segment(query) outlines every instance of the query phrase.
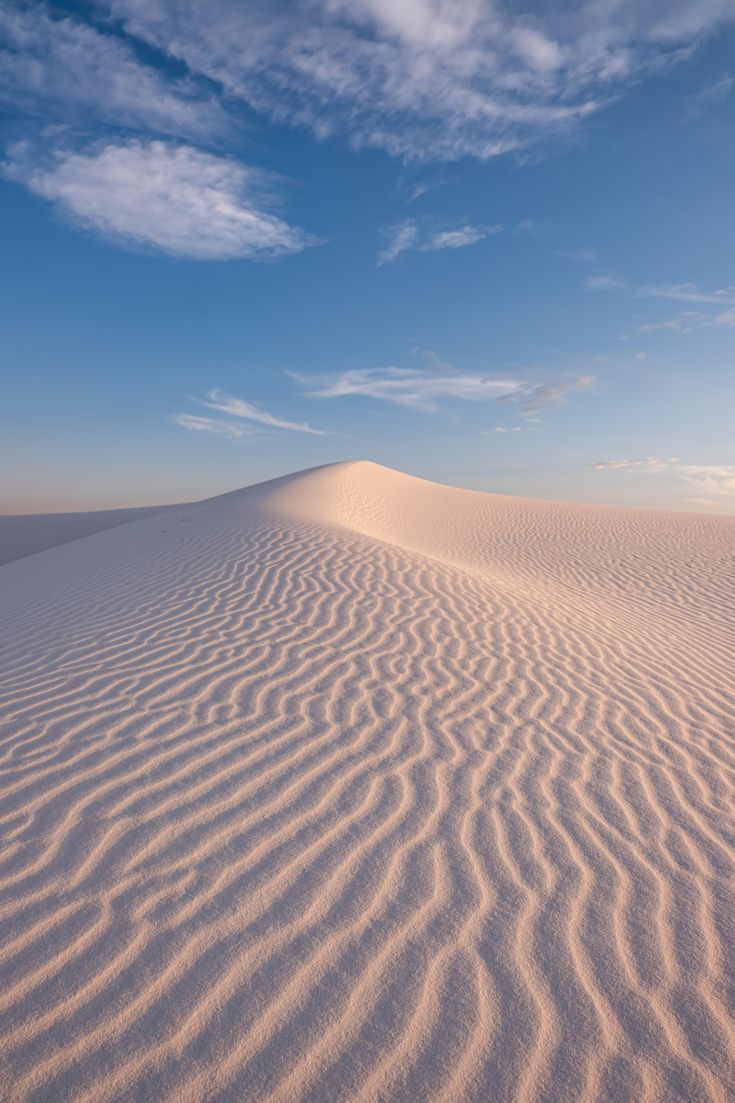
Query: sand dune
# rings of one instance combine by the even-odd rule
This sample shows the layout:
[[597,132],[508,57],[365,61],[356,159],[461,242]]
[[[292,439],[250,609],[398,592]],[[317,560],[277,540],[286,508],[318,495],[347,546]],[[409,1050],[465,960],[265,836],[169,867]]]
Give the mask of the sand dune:
[[0,515],[0,565],[47,549],[68,542],[147,516],[159,511],[156,507],[136,508],[85,512],[24,515]]
[[735,519],[536,502],[446,488],[361,462],[326,467],[116,527],[0,568],[0,832],[0,1098],[15,1101],[448,1101],[724,1101],[735,1081]]

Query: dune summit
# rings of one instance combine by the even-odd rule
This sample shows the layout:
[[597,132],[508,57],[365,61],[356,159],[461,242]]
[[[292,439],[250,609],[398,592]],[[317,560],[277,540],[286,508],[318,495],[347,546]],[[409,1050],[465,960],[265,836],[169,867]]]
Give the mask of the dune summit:
[[0,567],[0,1098],[15,1101],[275,1101],[289,1103],[344,1101],[726,1101],[735,1081],[735,519],[531,501],[442,487],[367,463],[345,462],[118,525]]

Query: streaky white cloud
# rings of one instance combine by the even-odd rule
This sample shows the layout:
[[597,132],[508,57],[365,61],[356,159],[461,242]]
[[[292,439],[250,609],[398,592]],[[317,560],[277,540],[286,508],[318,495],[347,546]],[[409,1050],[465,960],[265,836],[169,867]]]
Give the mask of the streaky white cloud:
[[472,402],[494,400],[517,403],[523,416],[531,418],[542,409],[561,402],[570,391],[591,386],[594,376],[574,376],[534,383],[509,376],[470,374],[452,371],[444,363],[439,370],[390,367],[367,369],[356,369],[328,375],[309,376],[292,373],[292,377],[304,388],[304,393],[310,397],[333,398],[348,396],[363,396],[418,410],[433,411],[439,408],[440,399],[452,399]]
[[585,288],[592,290],[618,290],[626,288],[627,284],[623,281],[617,278],[607,275],[593,275],[585,279]]
[[116,244],[130,248],[149,248],[174,256],[201,260],[268,259],[302,250],[314,240],[267,209],[272,202],[267,176],[233,159],[208,153],[190,146],[161,141],[128,140],[96,145],[85,151],[58,150],[49,157],[39,156],[37,148],[24,142],[12,147],[4,166],[5,174],[54,204],[74,222]]
[[514,393],[525,384],[511,378],[499,378],[474,374],[444,373],[427,369],[411,369],[395,367],[382,368],[350,370],[331,375],[307,376],[292,372],[292,377],[299,382],[309,397],[331,398],[360,395],[415,409],[428,411],[438,409],[438,399],[450,398],[468,401],[483,401]]
[[392,261],[403,252],[414,247],[418,239],[418,228],[415,222],[409,220],[391,227],[386,233],[387,243],[378,255],[378,265]]
[[714,320],[714,324],[718,325],[735,326],[735,307],[734,307],[715,316]]
[[198,405],[226,415],[230,417],[267,426],[274,429],[285,430],[320,436],[328,435],[326,430],[315,428],[304,422],[294,422],[273,415],[264,410],[258,405],[225,393],[215,388],[210,391],[206,399],[195,399]]
[[690,115],[700,114],[705,106],[722,101],[728,97],[735,86],[735,77],[731,74],[726,74],[709,83],[690,96]]
[[731,288],[708,292],[701,291],[696,284],[689,282],[678,284],[651,285],[640,287],[637,291],[637,295],[641,297],[649,297],[689,303],[713,304],[722,305],[726,303],[735,304],[735,291]]
[[170,78],[139,60],[127,43],[112,33],[104,33],[72,16],[54,16],[44,4],[28,6],[8,2],[0,3],[0,102],[35,113],[42,107],[45,113],[71,122],[75,110],[85,122],[92,119],[169,135],[209,137],[227,130],[226,115],[217,97],[202,90],[193,79]]
[[492,0],[254,0],[251,4],[230,0],[99,0],[130,32],[221,84],[228,94],[281,122],[311,127],[317,135],[346,134],[355,146],[376,146],[405,158],[450,160],[469,155],[483,159],[549,139],[579,124],[643,74],[687,58],[700,40],[735,17],[732,0],[615,0],[581,0],[575,6],[556,0],[528,11]]
[[474,244],[504,231],[501,224],[483,226],[467,224],[454,230],[430,231],[421,226],[414,220],[407,220],[386,229],[387,244],[378,254],[378,265],[383,264],[396,259],[400,254],[409,250],[428,252],[461,248]]
[[573,391],[589,388],[595,382],[595,376],[588,374],[580,374],[556,378],[537,383],[526,383],[522,385],[514,392],[500,397],[502,401],[516,402],[519,406],[523,417],[533,417],[547,407],[558,404],[563,402],[567,394]]
[[202,432],[217,435],[222,435],[232,439],[238,439],[255,434],[258,430],[234,422],[184,413],[172,415],[172,419],[179,427],[196,432]]
[[624,470],[634,472],[639,470],[660,471],[667,470],[680,462],[675,458],[665,458],[648,456],[640,458],[599,461],[593,465],[596,470]]
[[643,333],[653,333],[667,330],[684,333],[689,333],[693,332],[693,327],[687,324],[681,319],[669,319],[660,322],[642,323],[637,328],[638,332]]

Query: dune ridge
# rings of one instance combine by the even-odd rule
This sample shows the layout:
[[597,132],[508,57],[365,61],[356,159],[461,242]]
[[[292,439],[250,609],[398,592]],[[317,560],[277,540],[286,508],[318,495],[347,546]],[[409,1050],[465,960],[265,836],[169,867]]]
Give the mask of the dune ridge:
[[117,527],[0,567],[0,832],[0,1098],[14,1100],[348,1101],[727,1100],[735,1075],[735,519],[526,501],[438,486],[364,462],[328,466]]

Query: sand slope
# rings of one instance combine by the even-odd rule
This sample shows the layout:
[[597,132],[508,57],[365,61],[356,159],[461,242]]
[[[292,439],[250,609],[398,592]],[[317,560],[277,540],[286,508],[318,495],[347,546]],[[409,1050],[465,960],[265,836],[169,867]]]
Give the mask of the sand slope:
[[735,519],[545,503],[453,490],[365,463],[333,465],[109,530],[0,568],[0,832],[0,1098],[26,1101],[251,1101],[726,1100],[735,1078]]
[[147,516],[160,511],[156,506],[135,508],[86,512],[25,515],[0,515],[0,565],[97,532]]

